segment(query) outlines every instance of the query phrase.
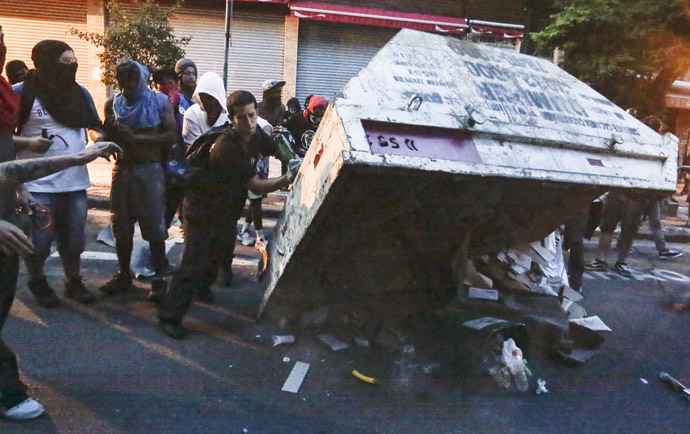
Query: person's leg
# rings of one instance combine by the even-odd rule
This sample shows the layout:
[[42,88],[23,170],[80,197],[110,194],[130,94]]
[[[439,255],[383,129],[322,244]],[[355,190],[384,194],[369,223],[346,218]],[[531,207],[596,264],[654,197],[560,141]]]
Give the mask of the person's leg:
[[650,198],[646,207],[646,215],[648,216],[650,228],[656,248],[660,252],[668,249],[664,239],[664,235],[661,226],[661,219],[660,212],[661,200],[653,198]]
[[263,197],[258,197],[260,198],[250,200],[249,211],[253,221],[256,233],[256,240],[262,242],[262,244],[266,245],[267,241],[265,236],[263,232],[262,209],[262,201]]
[[132,285],[132,277],[130,271],[131,258],[133,247],[133,237],[135,220],[130,214],[129,196],[136,193],[130,186],[131,166],[124,167],[117,164],[113,167],[110,199],[111,205],[111,220],[119,269],[118,273],[99,289],[106,294],[111,295],[129,290]]
[[600,226],[600,232],[595,261],[587,265],[589,269],[593,268],[591,266],[598,261],[598,264],[603,264],[602,268],[606,268],[606,258],[611,244],[613,233],[618,222],[622,219],[624,207],[624,200],[620,194],[616,193],[609,193],[605,199],[602,211],[602,216]]
[[565,243],[568,247],[569,251],[568,266],[568,277],[572,288],[581,292],[582,286],[582,278],[584,270],[583,236],[586,229],[588,218],[588,208],[580,210],[567,221],[565,227]]
[[[0,411],[4,411],[13,407],[28,399],[27,388],[25,384],[20,380],[16,356],[8,346],[0,339],[0,407]],[[18,257],[14,255],[10,256],[0,254],[0,334],[9,314],[15,295],[18,270]]]
[[184,338],[185,332],[181,324],[182,320],[191,305],[194,292],[197,287],[205,283],[200,281],[200,277],[203,273],[206,260],[209,256],[209,239],[212,223],[207,221],[194,219],[185,214],[185,228],[186,238],[185,249],[180,266],[175,273],[159,307],[158,314],[159,321],[164,332],[171,337],[178,339]]
[[56,195],[48,193],[31,193],[37,204],[48,208],[51,216],[51,220],[48,226],[41,228],[35,228],[31,236],[34,247],[34,252],[24,258],[28,276],[28,280],[27,285],[39,305],[46,308],[50,308],[59,304],[59,300],[55,293],[54,289],[50,287],[44,274],[44,268],[45,262],[50,254],[50,248],[55,236],[55,218],[56,212],[55,201]]
[[58,194],[56,200],[55,230],[58,250],[65,274],[65,295],[81,303],[90,303],[95,301],[95,297],[83,284],[80,273],[81,269],[80,255],[85,249],[85,231],[88,208],[86,190]]

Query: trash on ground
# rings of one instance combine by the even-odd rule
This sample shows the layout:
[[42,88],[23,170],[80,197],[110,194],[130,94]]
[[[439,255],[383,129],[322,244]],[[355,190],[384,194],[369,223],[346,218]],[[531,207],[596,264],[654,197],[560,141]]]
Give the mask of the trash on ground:
[[356,378],[366,383],[371,384],[379,384],[375,378],[374,377],[370,377],[363,374],[356,370],[352,370],[352,375]]
[[328,317],[329,313],[329,307],[325,306],[327,307],[322,307],[310,312],[303,314],[300,321],[300,325],[303,327],[315,326],[320,325],[324,323]]
[[283,358],[283,362],[285,363],[289,363],[291,361],[290,357],[287,357],[287,356]]
[[350,348],[351,346],[347,343],[342,341],[336,337],[334,333],[326,333],[317,335],[320,340],[327,345],[334,351],[338,351]]
[[296,342],[295,341],[295,336],[293,335],[274,335],[272,336],[273,346],[277,346],[283,344],[287,344]]
[[564,288],[563,292],[563,296],[568,299],[574,302],[578,302],[583,300],[584,296],[571,288],[569,286]]
[[548,393],[548,389],[546,387],[546,381],[541,378],[537,378],[537,386],[536,393],[537,395],[544,394]]
[[690,389],[686,387],[681,383],[666,372],[660,372],[659,378],[674,389],[675,391],[680,392],[680,396],[686,400],[690,401]]
[[397,384],[401,389],[407,389],[411,387],[413,383],[414,372],[415,368],[415,361],[416,351],[414,345],[405,345],[401,348],[400,355],[400,359],[397,363],[398,367]]
[[644,384],[648,384],[648,381],[645,379],[644,378],[640,378],[640,381]]
[[469,290],[469,295],[468,293],[469,298],[477,299],[492,300],[498,300],[498,291],[493,289],[484,289],[480,288],[470,287]]
[[430,362],[432,363],[428,363],[421,365],[421,370],[424,374],[429,375],[433,374],[436,371],[440,368],[440,363],[436,362]]
[[298,392],[305,377],[309,369],[310,364],[302,362],[296,362],[284,384],[281,390],[287,392],[292,393],[296,393]]
[[354,337],[353,341],[357,346],[365,348],[369,348],[370,346],[370,341],[366,337],[359,335]]
[[501,359],[508,369],[515,383],[516,387],[519,391],[524,392],[528,390],[529,386],[525,370],[522,351],[515,344],[514,339],[510,338],[504,341]]
[[577,349],[573,349],[568,352],[561,351],[557,354],[566,362],[570,364],[576,365],[580,365],[585,363],[589,361],[599,351],[595,350]]
[[569,320],[572,322],[579,325],[587,328],[594,331],[612,331],[597,315],[579,319],[575,319]]
[[569,320],[576,319],[581,319],[586,317],[587,313],[585,309],[574,301],[568,299],[564,297],[562,303],[563,308],[568,314]]

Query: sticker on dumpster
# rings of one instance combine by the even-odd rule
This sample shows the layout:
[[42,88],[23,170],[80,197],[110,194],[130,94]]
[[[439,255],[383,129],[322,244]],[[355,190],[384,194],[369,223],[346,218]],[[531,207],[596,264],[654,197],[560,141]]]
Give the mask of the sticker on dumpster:
[[473,139],[467,132],[431,127],[394,124],[372,121],[362,121],[363,125],[372,154],[388,154],[406,156],[430,158],[477,163],[482,162]]
[[468,321],[462,324],[466,327],[475,330],[480,330],[486,327],[496,324],[504,323],[508,321],[500,319],[491,317],[485,317],[477,319]]

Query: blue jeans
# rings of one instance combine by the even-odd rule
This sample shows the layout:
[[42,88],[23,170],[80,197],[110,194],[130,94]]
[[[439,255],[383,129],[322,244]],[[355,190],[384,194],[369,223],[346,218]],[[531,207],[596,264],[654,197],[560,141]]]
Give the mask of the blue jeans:
[[58,193],[31,193],[37,203],[50,208],[51,222],[47,227],[35,230],[32,235],[32,241],[34,245],[34,252],[26,259],[32,262],[43,263],[50,254],[50,245],[56,239],[58,252],[62,255],[80,256],[85,248],[85,229],[88,207],[86,190]]

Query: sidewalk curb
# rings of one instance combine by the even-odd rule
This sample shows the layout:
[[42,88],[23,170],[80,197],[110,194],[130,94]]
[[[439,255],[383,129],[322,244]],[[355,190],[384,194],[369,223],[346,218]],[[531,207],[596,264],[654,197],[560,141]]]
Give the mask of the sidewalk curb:
[[[272,218],[278,218],[282,212],[284,200],[282,196],[269,194],[267,198],[264,199],[262,206],[263,217]],[[87,201],[89,209],[97,209],[109,211],[110,209],[110,199],[106,196],[94,194],[87,194]],[[242,216],[245,216],[248,208],[246,203]]]

